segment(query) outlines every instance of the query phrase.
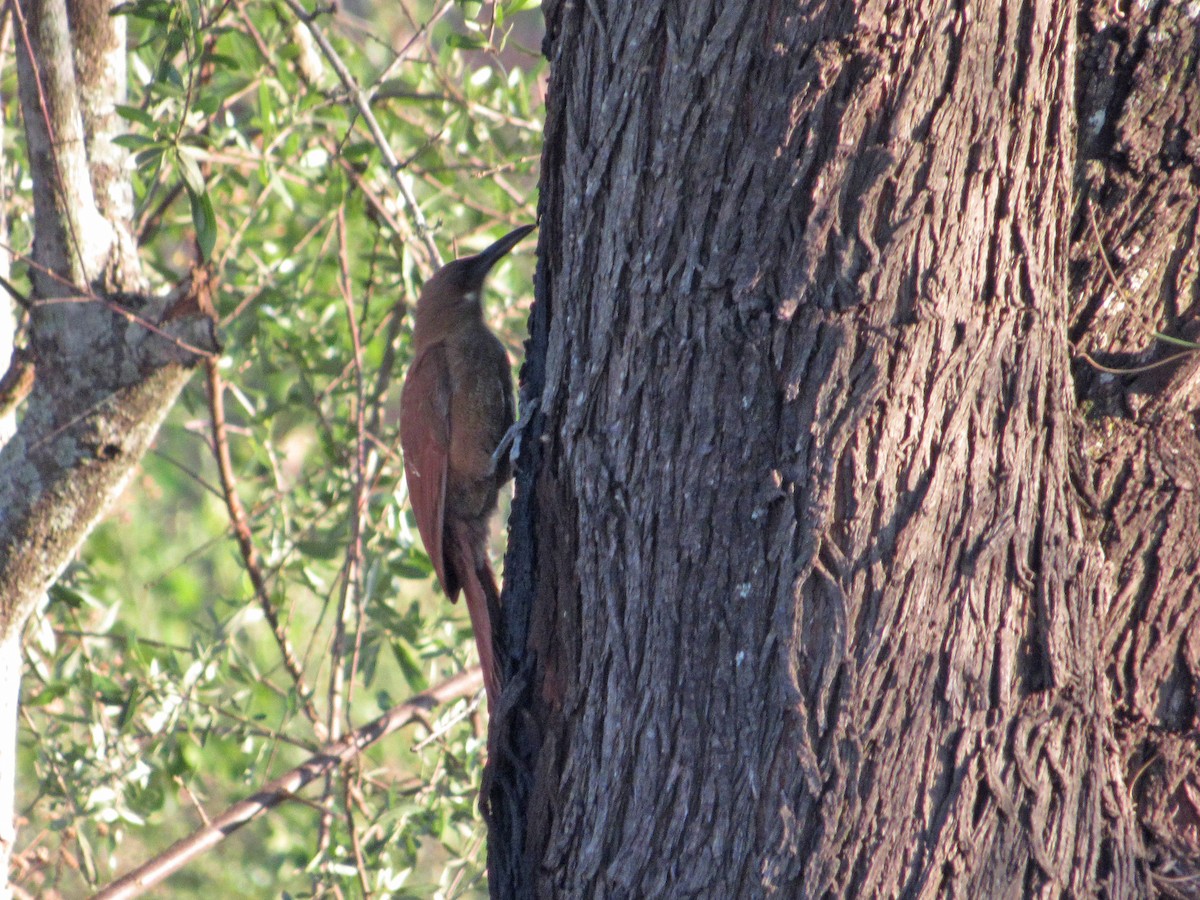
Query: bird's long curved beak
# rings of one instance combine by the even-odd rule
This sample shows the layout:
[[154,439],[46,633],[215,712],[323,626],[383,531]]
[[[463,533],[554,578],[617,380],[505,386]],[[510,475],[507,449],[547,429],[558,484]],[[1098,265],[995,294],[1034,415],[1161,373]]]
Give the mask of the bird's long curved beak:
[[471,273],[481,282],[493,266],[515,246],[519,241],[536,228],[536,225],[531,224],[517,228],[495,242],[471,259]]

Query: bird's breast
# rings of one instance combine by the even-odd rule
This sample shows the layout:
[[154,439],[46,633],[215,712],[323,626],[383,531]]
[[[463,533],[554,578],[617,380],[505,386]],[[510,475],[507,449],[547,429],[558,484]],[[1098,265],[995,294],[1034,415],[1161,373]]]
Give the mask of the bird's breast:
[[466,518],[489,515],[495,505],[500,481],[491,457],[512,422],[512,384],[508,358],[502,344],[481,324],[479,329],[457,335],[447,343],[450,383],[450,436],[447,505]]

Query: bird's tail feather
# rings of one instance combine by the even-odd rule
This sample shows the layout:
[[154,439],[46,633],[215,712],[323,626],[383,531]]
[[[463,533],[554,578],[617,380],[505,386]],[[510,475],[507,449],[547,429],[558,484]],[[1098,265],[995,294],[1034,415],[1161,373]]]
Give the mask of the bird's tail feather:
[[489,708],[493,713],[497,708],[501,683],[500,674],[494,652],[493,623],[499,617],[499,594],[494,575],[485,554],[474,552],[472,537],[464,531],[456,534],[457,554],[462,562],[461,566],[456,567],[459,572],[481,664]]

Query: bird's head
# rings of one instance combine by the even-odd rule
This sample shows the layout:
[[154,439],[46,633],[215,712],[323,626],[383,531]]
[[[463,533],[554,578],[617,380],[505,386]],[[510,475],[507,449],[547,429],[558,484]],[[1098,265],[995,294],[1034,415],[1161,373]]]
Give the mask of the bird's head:
[[456,259],[446,264],[426,281],[421,291],[417,309],[418,323],[423,318],[431,319],[456,318],[472,312],[478,316],[480,308],[481,292],[486,277],[495,264],[504,256],[524,237],[534,229],[536,225],[526,225],[510,232],[476,255]]

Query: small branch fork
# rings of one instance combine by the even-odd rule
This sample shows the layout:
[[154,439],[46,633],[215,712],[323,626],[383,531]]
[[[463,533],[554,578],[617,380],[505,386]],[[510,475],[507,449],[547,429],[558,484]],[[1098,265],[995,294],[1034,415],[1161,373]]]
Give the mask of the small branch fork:
[[302,788],[357,757],[367,748],[414,721],[422,721],[429,710],[478,691],[482,685],[482,671],[476,667],[457,675],[395,707],[376,719],[326,747],[300,765],[265,785],[253,795],[235,804],[187,837],[177,842],[161,854],[111,884],[94,895],[92,900],[125,900],[139,896],[268,810],[292,798]]

